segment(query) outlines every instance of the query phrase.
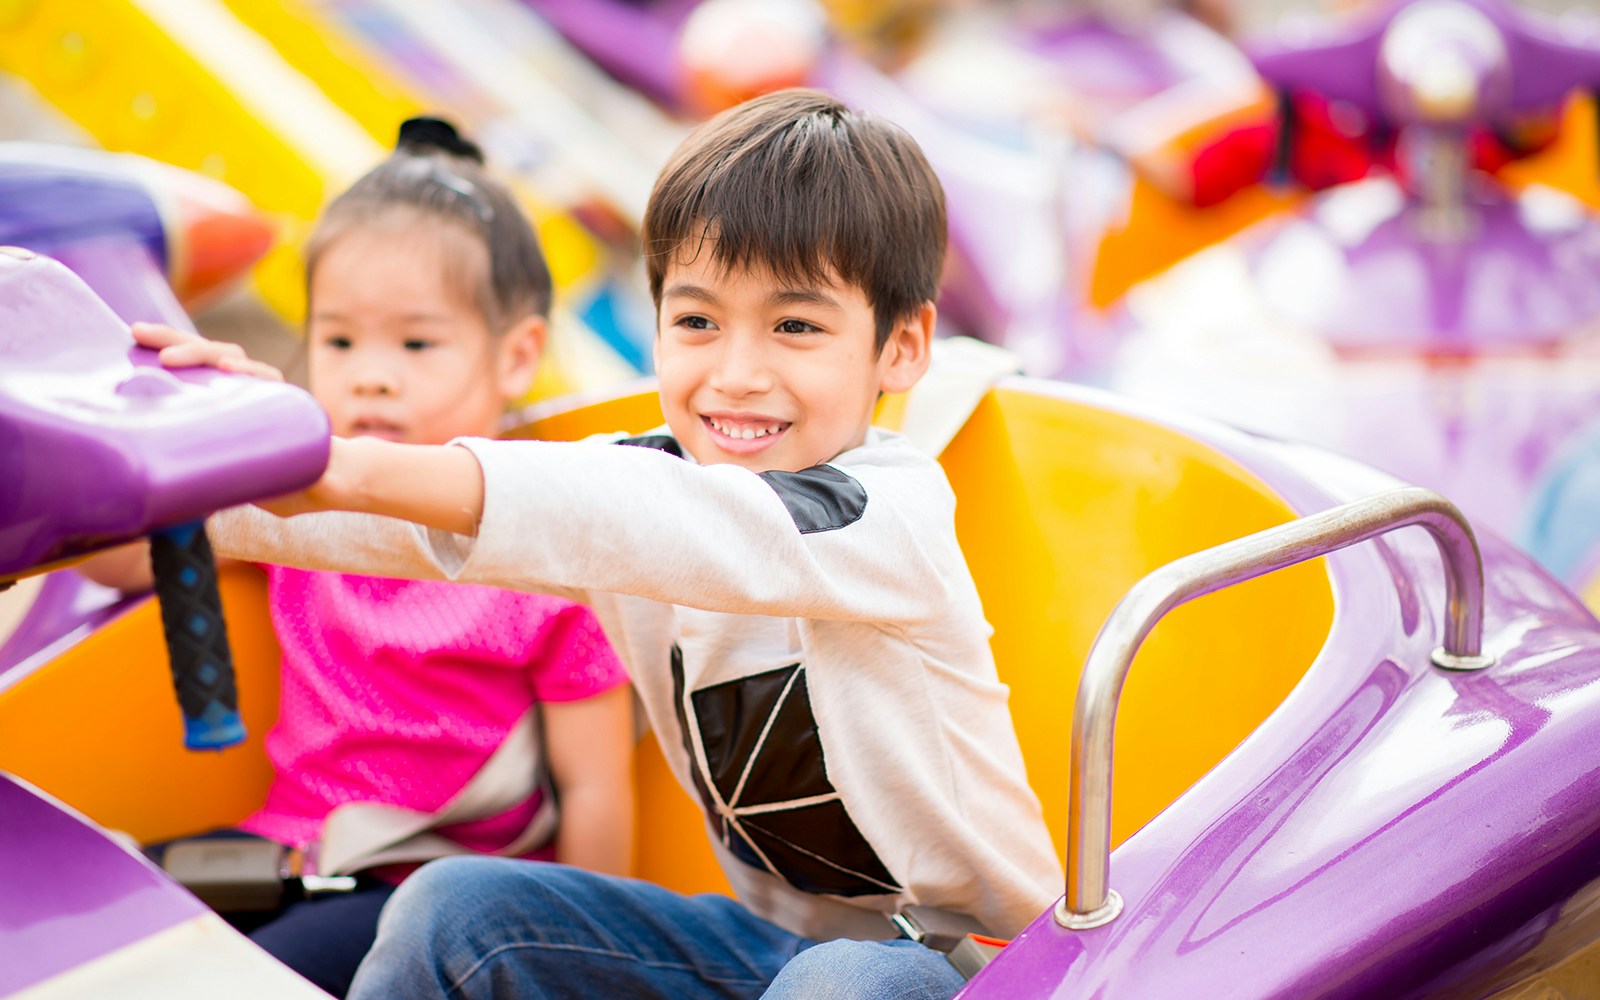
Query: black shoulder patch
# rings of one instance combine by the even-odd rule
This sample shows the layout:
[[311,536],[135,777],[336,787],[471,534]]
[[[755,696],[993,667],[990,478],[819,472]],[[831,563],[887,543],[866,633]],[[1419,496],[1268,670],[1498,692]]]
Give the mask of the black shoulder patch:
[[779,496],[802,534],[834,530],[848,526],[861,518],[867,503],[866,491],[857,480],[830,466],[821,465],[796,472],[771,471],[758,474]]
[[680,444],[673,436],[664,435],[649,435],[620,439],[612,443],[618,445],[647,448],[665,452],[679,458],[683,458],[683,452]]

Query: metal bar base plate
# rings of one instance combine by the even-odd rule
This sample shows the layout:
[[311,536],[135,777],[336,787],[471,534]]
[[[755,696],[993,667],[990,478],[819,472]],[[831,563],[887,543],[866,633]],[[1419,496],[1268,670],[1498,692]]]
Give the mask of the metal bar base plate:
[[1114,890],[1109,890],[1105,902],[1095,909],[1086,913],[1079,913],[1068,909],[1065,895],[1060,899],[1054,908],[1054,918],[1058,925],[1068,930],[1086,930],[1101,926],[1112,921],[1121,913],[1124,904],[1121,896]]

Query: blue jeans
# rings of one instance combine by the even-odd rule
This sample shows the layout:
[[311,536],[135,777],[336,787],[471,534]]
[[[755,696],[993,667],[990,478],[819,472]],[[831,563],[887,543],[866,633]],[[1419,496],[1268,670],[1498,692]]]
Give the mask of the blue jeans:
[[734,900],[715,895],[683,896],[647,882],[596,874],[562,865],[464,856],[428,863],[399,888],[382,914],[376,943],[359,969],[350,993],[351,1000],[403,998],[500,998],[520,1000],[556,1000],[560,998],[637,998],[641,1000],[882,998],[948,1000],[964,983],[942,954],[909,942],[810,941],[755,916]]

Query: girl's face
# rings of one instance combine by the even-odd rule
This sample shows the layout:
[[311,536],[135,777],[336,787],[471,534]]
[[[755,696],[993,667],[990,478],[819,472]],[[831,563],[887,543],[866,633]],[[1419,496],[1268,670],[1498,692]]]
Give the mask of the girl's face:
[[335,435],[372,436],[408,443],[439,444],[460,436],[495,436],[506,405],[526,391],[536,369],[544,321],[530,318],[498,338],[453,275],[485,273],[487,248],[451,226],[414,221],[404,225],[380,224],[354,227],[325,247],[309,280],[309,389],[328,412]]

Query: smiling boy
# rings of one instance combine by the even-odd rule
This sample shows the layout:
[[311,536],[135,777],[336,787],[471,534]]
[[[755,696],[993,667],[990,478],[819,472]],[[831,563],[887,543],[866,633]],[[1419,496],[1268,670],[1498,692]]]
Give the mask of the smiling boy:
[[[908,390],[927,367],[945,233],[942,190],[915,143],[898,128],[811,91],[786,91],[742,105],[701,126],[668,163],[651,197],[643,231],[652,292],[659,306],[656,362],[667,429],[645,437],[579,444],[470,440],[439,448],[338,440],[325,479],[275,512],[326,511],[283,521],[251,509],[220,514],[211,530],[218,549],[248,558],[398,576],[442,577],[571,595],[590,603],[625,661],[670,767],[705,811],[714,849],[739,898],[683,897],[652,885],[556,866],[455,858],[428,865],[396,892],[352,997],[950,997],[961,981],[940,953],[895,937],[888,917],[910,905],[929,906],[1010,936],[1051,902],[1062,875],[1028,784],[978,598],[953,532],[954,498],[938,464],[898,437],[868,426],[878,393]],[[218,362],[223,348],[144,331],[169,363]]]

